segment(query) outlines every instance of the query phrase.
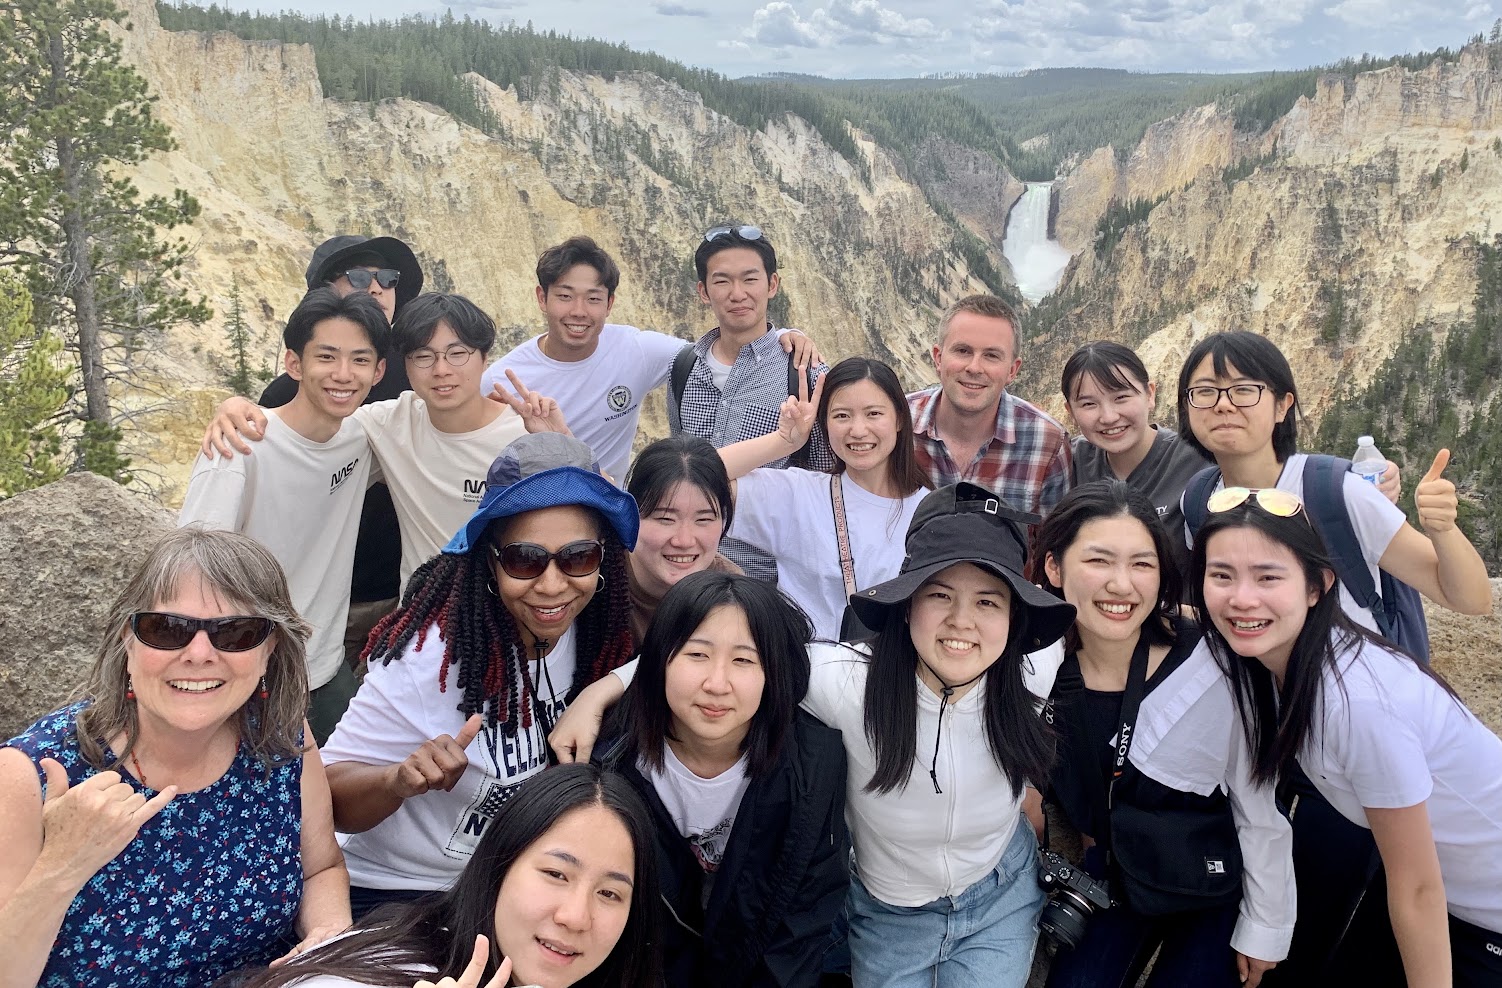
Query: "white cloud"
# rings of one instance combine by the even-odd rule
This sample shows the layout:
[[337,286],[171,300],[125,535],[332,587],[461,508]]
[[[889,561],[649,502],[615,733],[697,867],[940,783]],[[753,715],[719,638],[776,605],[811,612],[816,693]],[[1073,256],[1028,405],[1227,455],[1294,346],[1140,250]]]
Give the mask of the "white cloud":
[[[1458,6],[1451,0],[1408,0],[1402,3],[1393,3],[1386,0],[1342,0],[1338,3],[1324,8],[1322,12],[1352,28],[1368,30],[1394,27],[1417,22],[1426,25],[1447,20],[1456,16]],[[1473,3],[1466,8],[1464,15],[1466,21],[1482,20],[1491,14],[1490,3]]]
[[754,12],[746,37],[768,47],[830,48],[846,45],[910,44],[945,39],[949,32],[940,29],[928,18],[907,16],[882,4],[879,0],[830,0],[827,6],[816,7],[806,18],[786,0],[775,0]]

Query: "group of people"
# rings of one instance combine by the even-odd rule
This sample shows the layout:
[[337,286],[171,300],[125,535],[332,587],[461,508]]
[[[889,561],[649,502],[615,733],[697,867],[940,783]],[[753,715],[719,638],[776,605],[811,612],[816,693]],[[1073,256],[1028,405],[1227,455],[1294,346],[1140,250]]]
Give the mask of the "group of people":
[[[621,275],[613,259],[583,236],[544,251],[536,273],[546,331],[487,366],[496,326],[462,295],[423,293],[415,255],[395,238],[337,237],[314,253],[306,295],[286,323],[286,372],[257,405],[231,398],[210,424],[177,530],[154,549],[116,602],[92,672],[75,699],[0,748],[1,988],[27,985],[460,986],[813,986],[847,976],[859,987],[1025,985],[1043,926],[1055,936],[1050,986],[1130,986],[1152,961],[1151,985],[1300,985],[1332,977],[1427,986],[1502,984],[1502,746],[1432,669],[1393,588],[1472,614],[1491,608],[1484,564],[1456,524],[1458,501],[1442,452],[1414,489],[1419,529],[1399,510],[1396,464],[1377,488],[1337,459],[1297,449],[1298,392],[1286,357],[1255,333],[1217,332],[1192,348],[1177,382],[1178,433],[1152,423],[1156,389],[1139,357],[1117,342],[1086,344],[1064,366],[1062,396],[1078,435],[1007,389],[1020,370],[1018,317],[1001,299],[974,295],[949,307],[931,348],[938,385],[907,395],[891,366],[861,355],[826,366],[806,335],[772,326],[766,308],[780,285],[774,248],[758,227],[710,229],[694,250],[699,292],[718,324],[696,343],[607,322]],[[1046,799],[1086,838],[1079,869],[1039,868]],[[631,455],[642,398],[664,385],[673,434]]]

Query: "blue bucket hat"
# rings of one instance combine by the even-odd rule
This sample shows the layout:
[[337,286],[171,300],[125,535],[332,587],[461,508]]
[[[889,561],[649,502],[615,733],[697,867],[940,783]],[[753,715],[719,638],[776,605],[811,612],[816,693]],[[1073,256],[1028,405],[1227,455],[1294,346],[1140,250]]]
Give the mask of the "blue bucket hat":
[[635,548],[640,518],[634,498],[601,476],[589,446],[572,437],[557,433],[536,433],[520,437],[507,446],[492,464],[487,475],[487,490],[477,510],[441,551],[446,554],[466,554],[480,541],[490,522],[543,508],[576,505],[598,510],[628,550]]

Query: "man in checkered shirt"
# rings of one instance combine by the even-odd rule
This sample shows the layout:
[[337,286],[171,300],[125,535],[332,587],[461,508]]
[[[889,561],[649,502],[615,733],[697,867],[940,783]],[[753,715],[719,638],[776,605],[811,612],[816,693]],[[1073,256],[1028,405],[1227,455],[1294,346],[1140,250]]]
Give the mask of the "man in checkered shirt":
[[1067,433],[1060,423],[1035,406],[1005,390],[1019,372],[1017,316],[1007,302],[989,295],[974,295],[955,302],[945,313],[932,354],[940,384],[908,396],[914,423],[916,456],[935,488],[965,481],[990,489],[1017,508],[1044,515],[1068,491],[1072,450]]
[[[700,299],[714,311],[718,324],[694,345],[695,359],[684,388],[681,406],[669,398],[669,422],[674,435],[685,432],[707,439],[717,448],[776,431],[779,408],[789,395],[789,361],[768,318],[768,303],[780,287],[775,250],[758,227],[742,225],[716,227],[708,231],[694,254]],[[777,578],[774,557],[727,534],[722,540],[720,550],[749,574],[772,582]],[[828,471],[834,467],[834,457],[822,430],[816,430],[804,452],[807,468]],[[809,368],[810,382],[828,369],[821,361]],[[786,458],[767,465],[778,469],[788,465]]]

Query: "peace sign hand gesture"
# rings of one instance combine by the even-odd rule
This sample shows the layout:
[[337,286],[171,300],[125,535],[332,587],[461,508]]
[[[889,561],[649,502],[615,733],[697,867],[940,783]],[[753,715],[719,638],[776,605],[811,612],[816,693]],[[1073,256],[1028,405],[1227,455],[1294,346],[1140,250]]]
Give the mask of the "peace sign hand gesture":
[[799,374],[799,394],[787,398],[780,407],[777,434],[793,451],[802,448],[808,441],[814,426],[824,383],[825,375],[819,375],[811,395],[808,391],[807,375]]
[[556,400],[529,390],[521,381],[515,372],[508,368],[505,373],[515,390],[515,394],[510,393],[498,382],[494,383],[491,399],[506,403],[522,418],[527,433],[554,432],[566,435],[573,435]]
[[[469,964],[457,979],[445,977],[436,983],[421,979],[415,983],[414,988],[479,988],[489,956],[489,941],[483,934],[476,936],[474,953]],[[504,988],[509,982],[512,968],[512,964],[509,958],[503,958],[494,977],[484,984],[484,988]]]

